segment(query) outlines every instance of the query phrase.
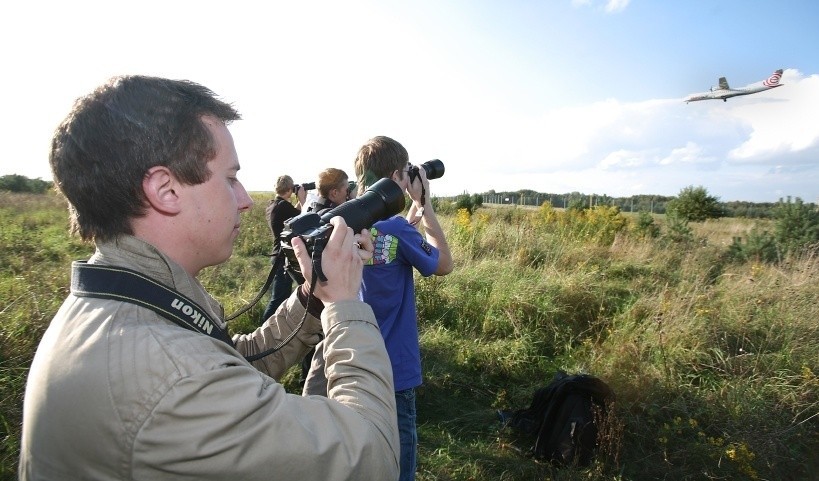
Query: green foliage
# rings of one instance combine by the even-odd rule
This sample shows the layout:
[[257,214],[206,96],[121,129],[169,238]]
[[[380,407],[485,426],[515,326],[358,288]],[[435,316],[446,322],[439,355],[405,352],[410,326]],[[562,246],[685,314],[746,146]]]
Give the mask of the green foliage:
[[566,209],[570,211],[581,211],[587,208],[586,202],[581,198],[572,198],[569,202]]
[[471,198],[472,198],[472,205],[476,208],[482,207],[483,203],[483,197],[479,194],[473,194]]
[[744,262],[748,261],[763,262],[775,262],[781,258],[775,237],[768,230],[759,230],[755,228],[748,235],[745,243],[742,242],[742,238],[738,236],[733,238],[726,254],[727,258],[735,261]]
[[464,193],[464,194],[457,196],[455,200],[454,206],[456,210],[466,209],[470,215],[477,209],[483,205],[482,195],[477,194],[471,195]]
[[[768,226],[742,231],[744,242],[690,242],[696,236],[686,220],[666,219],[663,231],[672,231],[674,237],[644,235],[639,214],[633,230],[615,204],[562,212],[547,202],[537,209],[514,206],[455,211],[440,217],[456,261],[456,271],[445,277],[416,278],[420,336],[425,383],[418,391],[419,481],[492,479],[613,480],[662,479],[810,479],[819,467],[819,417],[819,323],[819,259],[808,249],[791,251],[783,261],[772,244],[778,241]],[[69,262],[89,256],[94,248],[68,236],[66,204],[56,195],[0,194],[0,426],[0,479],[15,479],[24,379],[39,339],[67,293]],[[525,456],[532,442],[499,427],[494,410],[527,407],[534,390],[545,385],[557,369],[590,373],[604,379],[617,393],[617,403],[596,464],[586,469],[556,469]],[[202,272],[201,281],[231,314],[255,298],[270,268],[270,231],[264,223],[265,196],[254,195],[255,205],[242,219],[242,232],[229,262]],[[248,312],[228,324],[233,333],[253,330],[267,300],[266,296]],[[796,239],[810,239],[799,226],[814,219],[797,203],[782,206],[788,223],[797,218]],[[290,392],[297,392],[297,368],[279,379]],[[727,228],[737,238],[739,229]]]
[[694,239],[693,231],[689,225],[689,221],[686,217],[679,215],[675,212],[666,215],[666,222],[667,230],[664,238],[673,243],[691,243]]
[[668,203],[667,209],[667,213],[676,215],[676,216],[689,222],[701,222],[707,219],[721,217],[723,214],[718,201],[717,197],[710,196],[705,188],[701,186],[696,187],[692,186],[688,186],[680,191],[677,197]]
[[731,201],[720,205],[726,217],[763,218],[773,218],[775,214],[776,203],[764,202],[758,203],[743,201]]
[[798,197],[792,202],[789,196],[786,201],[780,201],[776,208],[775,237],[778,244],[783,252],[799,253],[802,249],[819,243],[819,210],[814,206],[808,206]]
[[456,211],[455,202],[451,200],[446,198],[436,197],[433,196],[430,201],[436,213],[440,215],[453,215]]
[[648,238],[657,238],[660,234],[660,227],[655,223],[654,218],[648,211],[640,211],[633,230],[640,236]]
[[738,261],[777,262],[788,256],[798,256],[816,247],[819,242],[819,212],[814,205],[805,205],[799,197],[793,202],[789,197],[786,201],[780,201],[775,210],[774,232],[753,228],[744,243],[741,237],[735,237],[727,253],[728,258]]
[[71,261],[88,257],[93,251],[93,247],[67,235],[68,229],[67,206],[55,193],[36,194],[0,192],[0,299],[0,425],[3,429],[0,439],[0,479],[16,479],[16,467],[19,448],[19,427],[22,414],[22,401],[27,371],[40,337],[67,293],[69,284],[68,267]]
[[589,208],[573,208],[562,211],[556,210],[546,201],[540,208],[537,216],[538,226],[548,233],[558,233],[562,236],[580,241],[593,241],[603,245],[611,244],[618,233],[624,231],[627,225],[627,221],[617,206],[600,205]]
[[53,183],[49,181],[44,181],[40,178],[36,179],[30,179],[24,176],[13,174],[0,177],[0,191],[6,191],[18,193],[27,193],[42,194],[52,187]]
[[[497,192],[492,189],[484,193],[472,195],[481,197],[481,201],[490,204],[510,204],[532,206],[538,206],[547,201],[557,208],[567,208],[574,204],[576,208],[584,208],[593,205],[607,205],[619,207],[623,212],[632,213],[647,211],[653,214],[665,214],[669,203],[676,198],[659,195],[636,195],[625,197],[616,197],[589,195],[578,192],[560,194],[552,193],[543,193],[530,190],[522,190],[515,192]],[[717,203],[717,210],[721,217],[739,217],[751,219],[772,219],[775,214],[776,203],[767,202],[731,201]],[[454,202],[455,197],[450,197],[449,201]]]

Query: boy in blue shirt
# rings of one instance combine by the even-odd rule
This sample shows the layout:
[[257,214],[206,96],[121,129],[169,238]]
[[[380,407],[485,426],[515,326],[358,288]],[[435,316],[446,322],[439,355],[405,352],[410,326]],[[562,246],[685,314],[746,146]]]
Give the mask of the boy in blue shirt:
[[415,476],[417,443],[415,395],[415,388],[422,384],[420,354],[413,272],[416,268],[422,276],[449,274],[453,268],[452,255],[431,203],[429,185],[424,169],[417,169],[418,175],[412,180],[409,171],[412,167],[406,150],[399,142],[387,137],[379,136],[371,139],[360,148],[354,165],[360,194],[382,178],[391,178],[405,190],[413,202],[406,219],[399,215],[375,223],[371,230],[375,246],[374,257],[364,268],[362,290],[363,300],[371,306],[379,325],[392,365],[397,407],[399,432],[401,442],[400,481],[413,480]]

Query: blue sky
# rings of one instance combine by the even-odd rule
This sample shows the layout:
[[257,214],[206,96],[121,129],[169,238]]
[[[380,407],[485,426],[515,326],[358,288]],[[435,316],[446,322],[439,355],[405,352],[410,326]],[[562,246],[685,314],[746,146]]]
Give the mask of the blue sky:
[[[82,0],[71,2],[5,2],[0,10],[4,73],[0,78],[5,107],[0,123],[5,154],[0,160],[0,175],[15,174],[51,179],[47,159],[50,136],[75,99],[116,74],[142,74],[189,79],[207,86],[238,107],[244,118],[231,126],[242,165],[240,178],[250,191],[270,191],[276,176],[287,172],[299,182],[311,181],[324,167],[339,167],[350,173],[357,148],[373,135],[388,135],[403,143],[415,163],[440,157],[448,171],[431,185],[432,195],[527,189],[552,193],[577,192],[623,196],[642,194],[676,195],[684,186],[700,185],[722,200],[774,201],[787,196],[819,201],[819,2],[792,0],[659,2],[646,0],[452,1],[244,2],[146,0],[139,3]],[[785,69],[780,88],[727,101],[682,102],[687,95],[708,90],[723,75],[734,88],[765,80],[777,68]]]

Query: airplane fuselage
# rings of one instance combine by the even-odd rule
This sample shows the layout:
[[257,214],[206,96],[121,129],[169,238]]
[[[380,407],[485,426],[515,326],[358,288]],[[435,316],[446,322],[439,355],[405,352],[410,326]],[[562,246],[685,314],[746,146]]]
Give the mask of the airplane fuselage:
[[779,85],[741,89],[715,89],[710,91],[692,95],[687,98],[686,102],[698,101],[702,100],[721,99],[726,102],[728,98],[739,96],[747,95],[756,93],[782,86],[784,84],[777,84]]
[[725,77],[719,78],[719,87],[712,87],[710,91],[691,95],[685,99],[686,103],[694,101],[709,100],[720,100],[727,101],[728,98],[752,94],[772,89],[784,85],[779,83],[783,70],[778,68],[769,78],[755,85],[750,85],[744,88],[731,89]]

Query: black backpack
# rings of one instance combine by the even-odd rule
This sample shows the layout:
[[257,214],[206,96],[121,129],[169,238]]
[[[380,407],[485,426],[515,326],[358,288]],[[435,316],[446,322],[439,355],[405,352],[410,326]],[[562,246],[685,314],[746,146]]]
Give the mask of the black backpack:
[[531,453],[535,458],[552,462],[559,465],[587,466],[591,463],[598,444],[598,435],[600,423],[605,420],[609,404],[615,400],[615,395],[608,385],[598,378],[586,374],[569,375],[562,371],[557,373],[552,381],[546,386],[535,391],[532,402],[529,408],[512,411],[498,411],[499,416],[504,425],[526,435],[537,435]]

